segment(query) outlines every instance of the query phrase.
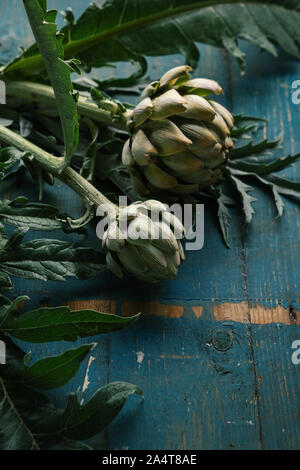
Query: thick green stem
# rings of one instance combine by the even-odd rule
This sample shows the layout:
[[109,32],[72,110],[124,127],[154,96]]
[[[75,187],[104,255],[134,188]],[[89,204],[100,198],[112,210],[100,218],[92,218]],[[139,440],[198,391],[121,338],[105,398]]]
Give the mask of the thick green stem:
[[107,211],[112,210],[117,210],[117,206],[114,204],[99,191],[90,183],[79,174],[71,168],[69,167],[60,172],[59,171],[60,166],[59,161],[61,157],[55,157],[19,135],[5,127],[0,125],[0,141],[13,146],[32,155],[40,166],[58,178],[70,187],[84,199],[89,201],[97,206],[101,205],[105,205]]
[[[56,99],[52,87],[32,82],[22,81],[12,81],[6,80],[6,89],[7,97],[19,98],[23,103],[35,103],[39,105],[42,104],[52,107],[56,107]],[[102,124],[112,126],[118,129],[127,130],[127,122],[130,115],[130,111],[127,111],[118,116],[113,116],[107,111],[100,108],[95,104],[80,96],[76,106],[79,114]]]
[[60,173],[57,177],[66,184],[70,187],[76,192],[83,198],[90,201],[97,206],[101,205],[105,205],[108,210],[114,208],[116,211],[118,207],[107,198],[90,183],[85,179],[78,173],[72,169],[73,168],[68,167]]
[[34,156],[35,160],[44,168],[52,174],[57,175],[61,166],[61,162],[63,159],[63,157],[56,157],[43,150],[39,147],[12,131],[6,127],[0,125],[0,141],[13,146]]

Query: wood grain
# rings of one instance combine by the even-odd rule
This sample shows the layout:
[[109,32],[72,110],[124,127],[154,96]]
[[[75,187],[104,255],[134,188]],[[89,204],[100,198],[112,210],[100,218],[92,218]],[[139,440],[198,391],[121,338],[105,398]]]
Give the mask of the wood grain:
[[[87,340],[98,342],[86,381],[87,363],[83,365],[76,379],[53,395],[58,403],[64,403],[64,394],[86,383],[87,399],[100,385],[113,380],[124,380],[139,384],[145,392],[145,403],[132,398],[105,434],[96,439],[94,444],[100,448],[121,449],[294,449],[300,448],[299,403],[300,366],[291,363],[292,342],[299,338],[300,229],[299,206],[285,199],[285,216],[281,219],[275,219],[275,210],[268,193],[259,188],[256,194],[255,213],[252,225],[245,237],[237,211],[233,212],[229,251],[222,243],[210,204],[205,204],[205,243],[202,251],[189,253],[176,280],[165,282],[158,286],[149,286],[127,279],[120,281],[109,274],[90,281],[70,281],[66,283],[17,281],[14,295],[27,293],[32,298],[30,306],[67,303],[73,308],[92,308],[113,313],[133,314],[140,310],[144,312],[142,319],[128,330]],[[290,89],[293,80],[300,79],[300,65],[280,52],[278,60],[243,43],[248,56],[247,75],[241,76],[234,60],[225,53],[208,46],[200,46],[201,60],[195,75],[218,79],[226,92],[221,101],[235,112],[264,117],[270,121],[268,129],[264,126],[259,135],[274,138],[282,135],[283,143],[276,155],[300,152],[299,107],[291,104]],[[29,44],[30,36],[20,2],[4,0],[0,32],[7,35],[6,44]],[[73,193],[57,182],[53,189],[46,188],[45,201],[52,203],[56,201],[66,211],[75,216],[81,213],[82,206]],[[149,76],[154,79],[171,67],[182,63],[182,56],[149,59]],[[8,183],[2,190],[13,196],[24,192],[36,201],[38,190],[26,179],[13,186]],[[33,351],[34,357],[62,351],[67,345],[61,344],[26,346]],[[285,172],[288,177],[300,180],[300,165],[295,165]],[[80,0],[71,0],[76,15],[90,2]],[[50,0],[49,8],[57,7],[61,10],[71,2]],[[98,242],[92,229],[87,242],[97,246]],[[127,66],[118,68],[126,76]],[[46,233],[34,233],[37,238]]]

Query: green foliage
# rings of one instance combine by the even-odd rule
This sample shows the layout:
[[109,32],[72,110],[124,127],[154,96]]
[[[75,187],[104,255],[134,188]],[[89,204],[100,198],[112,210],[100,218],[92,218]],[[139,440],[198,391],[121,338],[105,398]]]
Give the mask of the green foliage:
[[27,152],[23,152],[12,146],[1,148],[1,145],[0,148],[0,184],[6,176],[10,173],[12,169],[18,165],[21,161],[22,159],[28,155]]
[[139,318],[139,314],[128,317],[124,317],[113,314],[109,314],[87,309],[72,311],[67,306],[53,307],[45,307],[35,310],[26,312],[20,315],[16,316],[14,312],[21,301],[27,300],[27,297],[19,297],[13,302],[2,296],[0,299],[0,332],[5,333],[22,340],[34,343],[58,341],[74,341],[79,338],[97,335],[121,330],[131,325]]
[[65,150],[64,157],[59,164],[59,169],[61,170],[68,166],[78,143],[78,131],[79,127],[76,104],[76,96],[73,92],[73,88],[70,76],[73,71],[80,72],[77,60],[64,60],[64,53],[62,40],[63,35],[57,32],[57,26],[55,22],[57,13],[57,10],[46,10],[46,2],[41,2],[38,0],[24,0],[24,4],[26,11],[35,39],[50,81],[53,87],[55,94],[57,106],[61,120],[64,138]]
[[250,224],[254,213],[253,203],[256,199],[249,193],[255,189],[249,184],[244,182],[243,179],[255,181],[270,191],[276,207],[278,218],[283,215],[284,204],[282,195],[300,199],[300,183],[286,179],[276,175],[276,173],[287,168],[300,159],[300,153],[283,157],[275,158],[271,156],[265,161],[265,156],[267,151],[274,148],[279,144],[279,140],[273,141],[266,139],[255,143],[252,136],[251,141],[243,145],[238,145],[238,141],[243,140],[243,136],[249,132],[254,133],[257,129],[258,125],[262,120],[253,117],[239,116],[235,119],[236,125],[232,133],[235,138],[236,147],[230,155],[226,172],[226,179],[218,185],[214,194],[218,205],[218,218],[221,231],[225,243],[228,247],[228,243],[230,220],[228,206],[233,205],[231,199],[224,193],[226,185],[228,181],[232,184],[239,197],[246,227]]
[[[224,48],[237,58],[243,71],[245,67],[245,58],[237,43],[238,38],[245,38],[259,47],[276,55],[276,44],[295,57],[300,57],[299,17],[299,0],[232,1],[176,0],[127,0],[107,0],[99,5],[92,3],[76,22],[71,8],[64,13],[66,25],[59,34],[55,23],[57,11],[46,9],[46,0],[23,0],[37,42],[1,70],[5,78],[36,80],[52,84],[61,121],[61,127],[57,119],[57,111],[47,107],[47,116],[43,115],[43,109],[28,105],[28,114],[1,107],[0,126],[16,128],[21,136],[30,139],[42,149],[65,156],[57,159],[61,171],[72,164],[89,183],[99,180],[112,199],[124,193],[133,201],[140,199],[133,189],[128,172],[121,163],[120,156],[127,134],[98,126],[91,117],[83,119],[79,138],[76,102],[78,95],[73,93],[71,72],[81,73],[80,63],[87,70],[121,61],[136,63],[136,72],[124,79],[119,77],[101,82],[89,79],[77,80],[77,88],[111,117],[121,116],[127,107],[103,91],[109,87],[128,87],[127,92],[136,93],[134,86],[146,72],[146,57],[182,52],[190,65],[195,66],[198,60],[198,50],[194,42],[202,42]],[[48,357],[31,364],[30,359],[9,337],[32,342],[72,341],[89,336],[117,331],[131,325],[140,316],[123,317],[90,310],[71,311],[69,307],[45,307],[20,314],[16,313],[19,303],[28,299],[24,295],[12,301],[0,295],[0,338],[7,346],[7,364],[0,367],[0,449],[89,449],[82,441],[102,431],[121,410],[130,394],[143,395],[137,386],[124,382],[116,382],[100,388],[86,404],[79,392],[70,394],[66,409],[58,409],[38,389],[50,390],[64,385],[74,376],[95,344],[85,344],[68,350],[57,356]],[[86,201],[87,211],[75,221],[52,205],[32,202],[21,196],[14,200],[2,199],[0,203],[0,293],[7,292],[12,286],[11,276],[33,279],[64,281],[71,277],[86,279],[106,271],[105,257],[101,252],[56,239],[36,239],[22,242],[29,229],[44,231],[80,231],[94,216],[94,208]],[[300,198],[300,183],[283,178],[278,173],[298,160],[300,154],[265,160],[265,152],[276,147],[278,141],[267,140],[244,142],[244,136],[257,130],[262,119],[240,115],[235,117],[235,127],[231,133],[236,147],[230,155],[223,182],[194,198],[194,203],[204,196],[214,199],[223,240],[229,247],[230,207],[238,203],[246,226],[251,222],[254,211],[251,181],[256,181],[271,192],[279,216],[283,215],[284,203],[282,196]],[[0,148],[0,181],[13,176],[26,168],[41,186],[44,180],[53,185],[53,176],[39,167],[31,154],[19,150],[11,143]],[[237,196],[236,201],[226,193],[229,186]],[[5,224],[17,228],[9,237]]]
[[[70,8],[65,16],[67,24],[60,32],[64,34],[63,43],[65,59],[79,58],[85,68],[99,67],[119,61],[135,63],[138,69],[124,85],[131,83],[145,73],[146,65],[144,56],[156,56],[179,53],[185,54],[185,63],[195,67],[200,55],[194,42],[205,43],[224,48],[237,59],[242,69],[245,69],[245,55],[238,46],[237,38],[244,38],[260,48],[276,56],[276,45],[295,57],[300,58],[299,41],[299,28],[300,16],[298,0],[266,0],[258,2],[251,0],[225,2],[216,0],[172,0],[138,1],[109,0],[99,3],[91,3],[76,22]],[[17,73],[27,76],[39,73],[43,67],[43,61],[35,44],[25,51],[6,68],[5,73],[12,75]],[[46,14],[47,21],[54,21],[54,12]],[[26,0],[25,5],[36,5],[38,0]]]
[[71,243],[59,240],[51,239],[35,239],[22,244],[22,240],[28,230],[29,227],[17,228],[9,238],[2,227],[1,237],[0,262],[0,271],[9,275],[29,279],[41,279],[45,281],[50,280],[60,281],[65,280],[69,277],[74,277],[80,279],[86,279],[97,275],[106,271],[105,256],[101,253],[90,248],[76,247]]
[[25,366],[24,377],[28,385],[39,389],[48,390],[58,388],[66,384],[77,372],[81,363],[95,346],[93,342],[92,344],[86,344],[66,351],[60,355],[46,358],[40,360],[30,367]]
[[[60,214],[57,208],[51,205],[39,203],[30,203],[26,197],[21,196],[11,201],[6,199],[0,200],[0,221],[5,224],[17,227],[22,229],[27,228],[34,230],[45,231],[62,230],[70,232],[72,229],[68,223],[68,216],[64,214]],[[77,230],[81,233],[83,230]]]
[[80,391],[70,394],[66,408],[62,409],[55,407],[47,397],[35,388],[50,390],[60,386],[69,381],[76,373],[80,364],[89,353],[94,344],[81,346],[77,348],[69,350],[58,356],[52,356],[38,361],[28,367],[28,356],[8,337],[0,334],[0,339],[6,343],[6,364],[0,366],[0,450],[32,450],[47,449],[70,450],[91,449],[80,440],[87,439],[101,432],[116,416],[120,412],[129,396],[135,394],[142,396],[142,392],[139,387],[126,382],[114,382],[99,389],[88,402],[82,404]]

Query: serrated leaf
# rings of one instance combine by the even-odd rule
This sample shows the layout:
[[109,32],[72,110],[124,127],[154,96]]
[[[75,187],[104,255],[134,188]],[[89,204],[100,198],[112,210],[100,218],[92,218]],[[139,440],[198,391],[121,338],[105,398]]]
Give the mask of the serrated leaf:
[[1,254],[12,252],[19,247],[23,239],[27,232],[28,232],[29,228],[25,226],[26,227],[22,227],[15,229],[11,236],[10,236],[5,244],[2,249],[0,255],[1,257]]
[[28,385],[39,389],[48,390],[60,387],[66,384],[77,372],[81,363],[95,346],[95,342],[90,344],[86,344],[66,351],[60,355],[45,358],[38,361],[33,365],[29,367],[25,367],[24,379]]
[[41,3],[37,0],[24,0],[24,4],[28,18],[40,52],[44,65],[46,69],[55,94],[57,107],[60,115],[64,138],[65,152],[63,158],[60,158],[60,170],[69,165],[73,154],[78,144],[79,128],[76,102],[73,95],[73,88],[70,76],[72,69],[69,62],[65,62],[61,35],[57,35],[57,26],[55,22],[57,12],[53,10],[46,11],[46,2]]
[[3,223],[21,228],[28,228],[34,230],[50,231],[54,230],[75,231],[81,227],[73,227],[69,224],[68,227],[64,221],[68,219],[68,216],[59,213],[58,209],[51,205],[39,203],[32,203],[28,202],[27,198],[23,198],[19,197],[12,201],[6,199],[0,200],[0,219]]
[[255,154],[259,154],[270,148],[274,148],[278,145],[279,141],[278,140],[272,141],[267,140],[269,139],[264,139],[263,141],[256,143],[250,142],[243,146],[237,147],[236,147],[231,151],[229,159],[230,159],[230,165],[232,162],[232,165],[236,166],[240,164],[240,163],[233,162],[233,160],[238,159],[244,158],[251,155]]
[[263,183],[271,185],[272,191],[274,196],[275,202],[278,212],[278,217],[282,216],[283,212],[284,204],[280,196],[280,194],[297,198],[300,198],[300,183],[291,181],[274,175],[267,175],[264,179]]
[[267,122],[267,119],[256,116],[252,116],[243,114],[244,113],[240,113],[238,114],[233,114],[234,120],[235,125],[239,125],[242,123],[250,121],[258,123],[261,122]]
[[0,330],[1,330],[3,326],[8,320],[11,316],[13,311],[17,309],[19,303],[29,299],[27,296],[20,296],[18,297],[12,302],[4,296],[0,296]]
[[49,231],[62,228],[61,222],[57,221],[55,218],[59,213],[57,209],[53,206],[37,203],[29,203],[27,199],[10,201],[5,199],[0,201],[0,218],[2,222],[11,225],[16,226],[20,228],[25,227],[36,230],[45,230]]
[[222,190],[222,186],[218,186],[218,190],[219,194],[216,200],[218,205],[218,212],[217,214],[220,227],[223,239],[224,242],[227,247],[230,248],[228,241],[229,234],[229,230],[231,218],[229,211],[227,207],[229,205],[233,205],[234,203]]
[[[226,4],[222,1],[188,0],[163,0],[155,1],[141,0],[137,2],[133,0],[110,0],[99,3],[91,3],[77,21],[64,27],[64,49],[66,59],[78,57],[87,68],[94,66],[98,67],[118,61],[128,61],[141,64],[142,56],[156,56],[179,53],[185,54],[186,62],[192,66],[196,65],[200,56],[194,42],[201,42],[224,48],[236,57],[243,70],[245,66],[245,55],[238,46],[238,39],[243,38],[276,56],[275,44],[293,56],[300,58],[299,31],[300,14],[298,0],[265,0],[258,2],[251,0]],[[42,61],[36,47],[32,46],[6,68],[6,73],[29,75],[35,74],[42,66]]]
[[36,239],[21,245],[21,240],[24,235],[24,230],[17,229],[3,247],[0,253],[0,270],[10,275],[30,279],[54,280],[59,281],[65,280],[69,277],[75,277],[79,279],[86,279],[99,274],[107,270],[105,260],[105,256],[101,253],[89,248],[74,247],[74,244],[58,240],[50,239]]
[[8,176],[13,169],[17,166],[28,153],[27,152],[23,152],[11,146],[7,146],[9,147],[2,148],[2,150],[0,146],[0,182],[7,176]]
[[[265,178],[269,181],[270,181],[281,187],[283,189],[291,190],[291,194],[296,196],[300,191],[300,182],[296,181],[292,181],[272,174],[268,174]],[[295,194],[292,193],[293,192],[295,192]]]
[[245,221],[246,224],[250,224],[251,220],[252,220],[252,216],[255,212],[252,206],[252,203],[257,200],[250,195],[248,193],[254,189],[251,186],[246,184],[231,173],[230,174],[229,179],[233,184],[239,195],[241,199],[242,205]]
[[286,157],[277,158],[276,160],[270,163],[252,163],[240,161],[230,161],[229,166],[231,168],[237,169],[249,174],[266,175],[276,172],[280,171],[288,167],[300,159],[300,153],[295,155],[290,155]]
[[283,215],[284,203],[280,195],[280,194],[297,198],[300,198],[300,183],[291,181],[271,174],[267,174],[264,178],[255,173],[245,172],[241,170],[231,169],[230,171],[239,176],[246,177],[254,177],[264,185],[271,189],[274,199],[278,214],[278,218]]

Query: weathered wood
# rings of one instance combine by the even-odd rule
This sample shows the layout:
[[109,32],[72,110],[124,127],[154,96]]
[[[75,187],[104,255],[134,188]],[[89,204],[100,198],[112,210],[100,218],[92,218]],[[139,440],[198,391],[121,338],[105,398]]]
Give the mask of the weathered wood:
[[[98,447],[144,449],[297,449],[300,444],[299,407],[299,366],[291,363],[292,341],[300,339],[299,322],[300,229],[299,206],[287,200],[283,219],[275,219],[275,210],[268,194],[259,188],[253,223],[248,233],[244,238],[240,220],[234,212],[231,233],[231,250],[226,249],[222,243],[211,207],[205,206],[205,247],[199,252],[189,252],[177,279],[150,287],[132,280],[119,281],[109,274],[91,281],[70,281],[66,283],[17,281],[13,295],[28,293],[32,298],[31,305],[68,303],[74,308],[87,307],[114,313],[133,314],[140,310],[144,312],[142,319],[128,330],[92,339],[98,342],[87,372],[88,362],[83,364],[77,377],[61,391],[51,393],[58,404],[64,401],[63,394],[85,383],[87,397],[91,396],[98,386],[112,380],[124,380],[139,384],[145,392],[144,404],[132,398],[107,432],[94,441]],[[281,54],[278,60],[247,45],[248,67],[246,76],[241,77],[234,61],[221,51],[201,45],[201,62],[195,74],[217,79],[225,90],[224,103],[237,113],[266,117],[271,121],[267,131],[270,138],[283,134],[283,147],[276,153],[286,155],[300,150],[299,107],[292,104],[290,94],[291,81],[299,78],[300,68],[298,63]],[[28,45],[29,30],[19,1],[5,2],[1,31],[8,33],[7,43],[15,44],[17,36]],[[59,182],[53,189],[46,188],[45,196],[49,202],[57,201],[58,193],[60,206],[75,216],[80,213],[81,205],[78,199]],[[156,78],[170,67],[182,63],[181,56],[149,60],[151,78]],[[27,179],[14,186],[7,182],[5,189],[12,197],[24,192],[37,199],[37,188]],[[32,349],[35,357],[61,351],[67,346],[63,343],[25,347]],[[294,178],[300,178],[300,165],[295,165],[285,173]],[[72,1],[76,13],[82,10],[89,2]],[[97,245],[98,241],[91,229],[88,242]],[[60,1],[59,10],[69,6],[70,1]],[[57,7],[57,1],[51,0],[48,7]]]

